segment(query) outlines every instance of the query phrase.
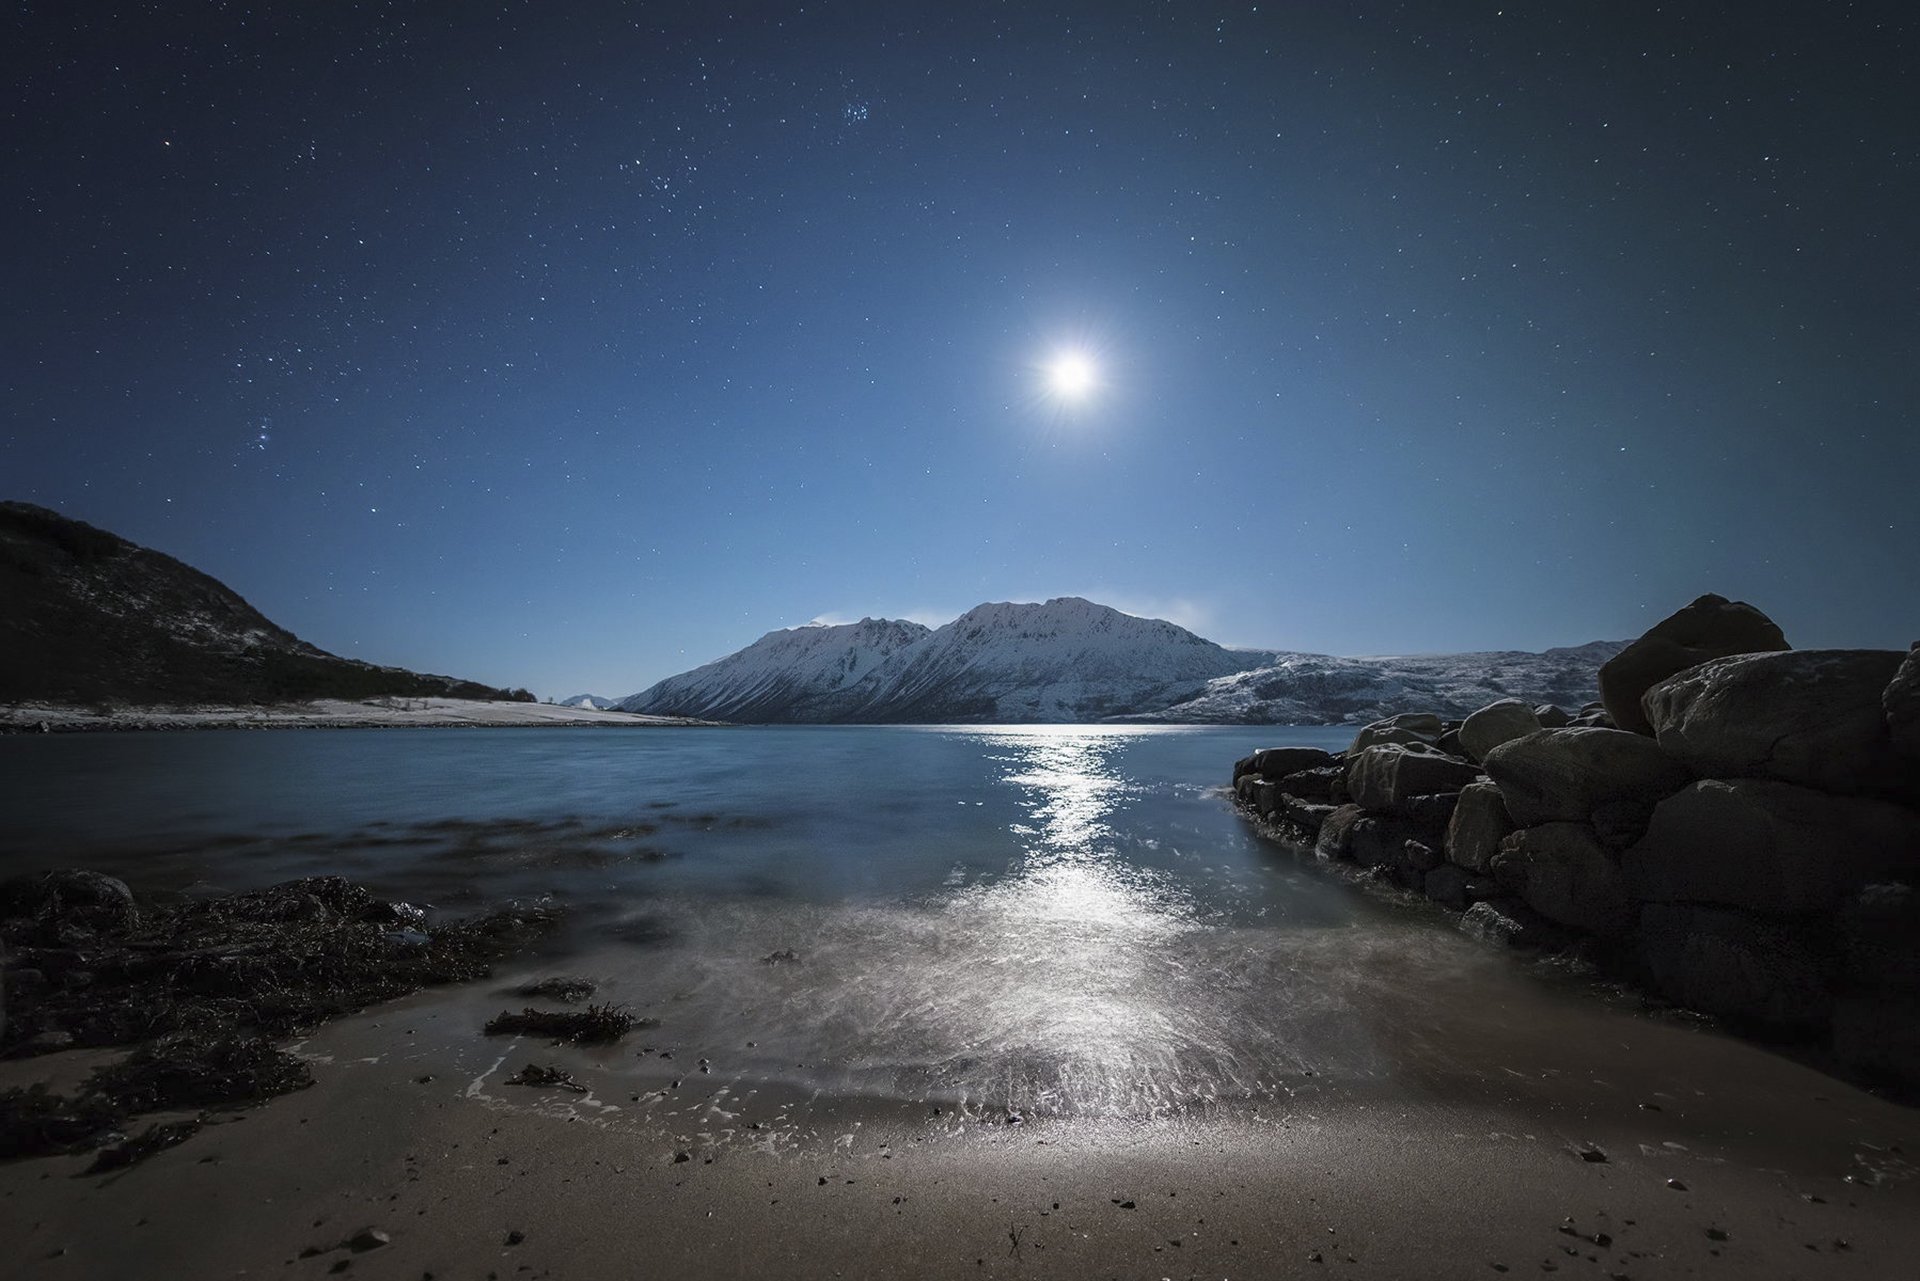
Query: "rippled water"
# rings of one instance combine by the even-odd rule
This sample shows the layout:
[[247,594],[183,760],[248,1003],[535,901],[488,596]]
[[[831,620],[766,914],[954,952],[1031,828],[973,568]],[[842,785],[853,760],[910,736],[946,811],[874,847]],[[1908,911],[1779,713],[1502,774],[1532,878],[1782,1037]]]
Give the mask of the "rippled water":
[[645,1065],[625,1049],[604,1058],[631,1073],[677,1072],[706,1059],[738,1081],[1055,1114],[1148,1114],[1219,1100],[1291,1095],[1320,1081],[1414,1080],[1457,1072],[1461,1043],[1523,1040],[1578,999],[1521,979],[1431,915],[1364,894],[1256,840],[1230,808],[1222,786],[1236,756],[1278,741],[1343,746],[1350,730],[1050,727],[250,732],[0,739],[0,857],[10,869],[74,862],[117,872],[147,890],[235,889],[323,871],[363,878],[390,895],[453,910],[510,897],[550,895],[573,908],[568,957],[548,963],[598,978],[605,996],[661,1021],[649,1036],[678,1057]]

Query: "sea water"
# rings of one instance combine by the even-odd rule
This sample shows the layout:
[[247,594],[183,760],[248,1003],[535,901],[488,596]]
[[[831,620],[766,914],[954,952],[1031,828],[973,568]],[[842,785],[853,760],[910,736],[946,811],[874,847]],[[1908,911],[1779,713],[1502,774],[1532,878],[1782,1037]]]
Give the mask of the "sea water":
[[1264,745],[1345,746],[1348,728],[961,726],[668,729],[215,731],[0,738],[0,867],[89,866],[121,876],[148,895],[229,892],[305,875],[346,874],[393,898],[456,914],[508,900],[549,899],[567,908],[568,928],[538,967],[593,977],[601,995],[657,1022],[645,1037],[654,1075],[707,1068],[736,1081],[875,1098],[933,1100],[1040,1115],[1154,1115],[1228,1100],[1296,1096],[1324,1085],[1441,1090],[1564,1061],[1566,1028],[1596,996],[1522,971],[1459,933],[1439,910],[1328,874],[1310,858],[1263,841],[1233,808],[1226,786],[1234,759]]

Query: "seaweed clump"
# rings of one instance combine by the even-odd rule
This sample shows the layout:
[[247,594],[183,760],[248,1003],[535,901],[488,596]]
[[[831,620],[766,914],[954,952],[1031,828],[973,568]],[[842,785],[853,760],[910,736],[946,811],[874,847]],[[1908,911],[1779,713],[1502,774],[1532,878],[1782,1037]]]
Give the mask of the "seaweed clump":
[[581,1011],[543,1011],[529,1007],[516,1014],[510,1011],[502,1012],[487,1023],[483,1030],[486,1035],[534,1035],[581,1043],[609,1043],[617,1040],[642,1022],[620,1007],[612,1005],[596,1005]]
[[[7,959],[0,1057],[27,1057],[73,1047],[136,1047],[123,1061],[100,1068],[72,1096],[55,1094],[41,1085],[0,1092],[0,1157],[89,1150],[116,1137],[126,1121],[145,1112],[242,1106],[312,1085],[311,1070],[273,1041],[425,987],[485,978],[492,964],[558,923],[556,908],[514,905],[469,919],[431,925],[421,909],[380,899],[364,886],[339,877],[307,878],[221,898],[145,907],[116,879],[83,871],[55,871],[0,881],[0,937]],[[125,1144],[129,1163],[188,1136],[189,1130],[150,1132]]]

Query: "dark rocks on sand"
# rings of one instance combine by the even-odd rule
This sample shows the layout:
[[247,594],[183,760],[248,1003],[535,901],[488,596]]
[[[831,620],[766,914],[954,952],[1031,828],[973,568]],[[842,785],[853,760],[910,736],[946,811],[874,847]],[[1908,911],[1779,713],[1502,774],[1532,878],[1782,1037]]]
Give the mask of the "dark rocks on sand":
[[1721,908],[1652,903],[1641,910],[1639,954],[1656,988],[1671,999],[1691,1008],[1787,1032],[1817,1031],[1828,1019],[1830,1004],[1827,968],[1794,932],[1767,918]]
[[1648,738],[1618,730],[1574,727],[1560,730],[1545,730],[1503,743],[1490,752],[1485,763],[1487,774],[1498,784],[1510,816],[1521,827],[1556,821],[1586,821],[1598,806],[1609,801],[1632,800],[1652,804],[1684,787],[1692,775]]
[[576,1011],[548,1011],[526,1008],[518,1013],[502,1012],[487,1023],[483,1030],[486,1035],[531,1035],[581,1043],[612,1043],[636,1027],[637,1019],[620,1006],[599,1005]]
[[1459,730],[1459,742],[1469,758],[1477,762],[1483,762],[1489,752],[1503,743],[1545,728],[1534,710],[1519,700],[1508,699],[1491,704],[1468,716]]
[[1857,797],[1840,797],[1769,779],[1700,780],[1659,804],[1645,836],[1621,858],[1632,894],[1643,900],[1716,904],[1781,915],[1829,912],[1860,887],[1875,880],[1920,876],[1920,814],[1889,802]]
[[1892,650],[1801,650],[1789,652],[1739,655],[1700,664],[1647,690],[1642,706],[1663,750],[1703,778],[1772,778],[1836,793],[1920,794],[1913,762],[1894,753],[1883,698],[1907,656]]
[[1554,947],[1566,941],[1566,932],[1518,900],[1508,897],[1484,899],[1467,908],[1459,923],[1459,928],[1468,935],[1486,943],[1507,947],[1531,949]]
[[1487,872],[1501,843],[1514,829],[1498,786],[1490,781],[1472,783],[1461,791],[1446,832],[1443,849],[1449,861],[1474,872]]
[[1472,764],[1444,754],[1432,747],[1417,743],[1374,745],[1350,757],[1347,764],[1347,789],[1354,802],[1370,810],[1401,811],[1413,797],[1456,791],[1480,777],[1480,771]]
[[11,877],[0,883],[0,917],[34,920],[50,926],[70,925],[108,933],[122,933],[135,927],[140,915],[133,895],[125,883],[111,876],[82,869],[59,869]]
[[1491,864],[1495,880],[1517,892],[1529,906],[1554,921],[1603,937],[1618,936],[1631,932],[1636,918],[1619,865],[1586,823],[1555,822],[1522,829],[1507,837]]
[[1708,593],[1662,621],[1600,667],[1598,677],[1601,701],[1619,729],[1649,735],[1653,731],[1641,706],[1641,696],[1659,681],[1703,662],[1730,655],[1791,649],[1778,627],[1755,607]]

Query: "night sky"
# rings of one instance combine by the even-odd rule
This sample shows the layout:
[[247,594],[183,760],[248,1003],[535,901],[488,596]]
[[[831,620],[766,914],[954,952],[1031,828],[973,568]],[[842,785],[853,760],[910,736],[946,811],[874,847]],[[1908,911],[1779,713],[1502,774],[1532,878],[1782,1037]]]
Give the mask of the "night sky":
[[[1632,635],[1704,590],[1760,604],[1798,645],[1904,646],[1920,634],[1920,22],[1910,4],[944,4],[206,4],[9,6],[3,40],[0,496],[38,502],[169,552],[225,580],[276,621],[334,652],[561,694],[626,694],[790,624],[871,614],[941,622],[980,601],[1076,594],[1181,622],[1220,642],[1354,654],[1556,645]],[[1088,395],[1058,395],[1046,366],[1073,351],[1095,366]]]

